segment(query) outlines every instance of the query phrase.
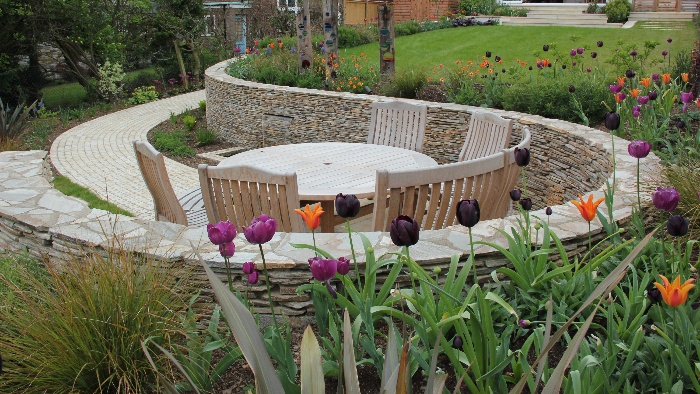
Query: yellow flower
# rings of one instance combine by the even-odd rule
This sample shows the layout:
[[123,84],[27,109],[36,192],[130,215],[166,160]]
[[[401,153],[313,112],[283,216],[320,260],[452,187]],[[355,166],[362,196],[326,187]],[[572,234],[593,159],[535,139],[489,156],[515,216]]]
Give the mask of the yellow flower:
[[663,299],[666,304],[672,307],[677,307],[685,303],[688,297],[688,292],[694,287],[693,283],[696,279],[689,279],[681,285],[680,280],[680,276],[676,277],[673,283],[670,283],[666,277],[662,275],[659,275],[663,282],[663,285],[657,282],[653,284],[660,292]]
[[584,201],[582,196],[580,194],[579,197],[580,201],[570,201],[578,208],[581,215],[586,221],[591,222],[595,217],[598,206],[606,199],[601,198],[593,202],[593,194],[590,194],[587,202]]
[[303,219],[307,227],[312,231],[319,227],[320,223],[320,217],[324,212],[322,208],[320,203],[314,205],[313,210],[308,203],[303,209],[295,209],[295,212],[299,214]]

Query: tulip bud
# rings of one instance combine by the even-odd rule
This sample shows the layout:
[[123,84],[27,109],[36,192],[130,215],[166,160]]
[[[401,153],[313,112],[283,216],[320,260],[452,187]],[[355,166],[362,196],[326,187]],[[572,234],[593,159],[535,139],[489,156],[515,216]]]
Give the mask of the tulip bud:
[[626,77],[630,79],[634,78],[636,74],[635,73],[633,70],[627,70],[626,73]]
[[485,54],[486,57],[489,58],[491,57],[492,53],[489,51],[488,50]]
[[523,328],[528,328],[531,324],[532,323],[528,320],[520,319],[518,322],[519,325]]
[[326,285],[327,289],[332,297],[335,299],[337,298],[337,293],[335,287],[331,285],[329,281],[326,281]]
[[349,272],[350,268],[350,264],[349,260],[343,257],[339,257],[337,261],[337,273],[341,275],[345,275]]
[[456,349],[461,349],[463,345],[463,341],[461,337],[457,335],[453,338],[453,340],[452,347]]
[[224,244],[219,245],[219,249],[221,256],[225,258],[229,258],[233,256],[235,253],[235,245],[233,242],[229,242]]
[[255,270],[255,266],[254,262],[247,262],[242,265],[242,269],[243,273],[249,275]]
[[598,47],[603,47],[603,41],[598,41],[597,44]]
[[669,43],[673,42],[672,41],[672,38],[668,38],[667,41]]
[[510,197],[512,201],[519,201],[522,196],[520,189],[512,189],[514,190],[510,191]]
[[436,267],[433,269],[433,273],[436,275],[439,275],[441,273],[441,269],[440,267]]
[[420,225],[412,218],[406,215],[400,215],[391,222],[390,227],[390,236],[393,243],[397,246],[411,246],[417,243],[419,239],[419,229]]
[[576,56],[577,52],[576,49],[571,49],[570,52],[570,56]]
[[594,58],[594,60],[597,56],[597,52],[591,52],[591,58]]
[[521,206],[524,210],[529,211],[532,209],[532,202],[530,198],[522,198],[519,202]]
[[539,223],[537,223],[534,225],[534,229],[537,231],[541,229],[542,228],[542,224],[538,222]]
[[613,111],[612,111],[605,114],[605,125],[608,130],[616,130],[619,128],[620,124],[620,115]]
[[528,148],[524,148],[520,149],[521,148],[516,147],[514,151],[515,160],[516,164],[520,167],[524,167],[528,165],[530,161],[530,152]]
[[259,279],[259,273],[256,269],[255,271],[248,275],[248,283],[252,285],[258,284],[257,283]]
[[647,296],[653,304],[661,303],[663,300],[660,290],[655,287],[653,287],[647,291]]
[[343,218],[349,218],[357,216],[359,212],[360,208],[360,203],[356,196],[352,194],[348,195],[344,195],[341,193],[336,196],[335,201],[335,205],[336,211],[339,216]]
[[549,45],[543,45],[543,51],[547,52],[549,49]]
[[552,214],[553,212],[551,207],[547,206],[545,212],[547,216],[553,215]]
[[676,127],[681,130],[685,129],[686,125],[684,121],[681,119],[680,119],[675,122]]
[[673,215],[669,217],[667,224],[667,232],[672,236],[683,236],[687,234],[689,227],[689,223],[688,219],[684,218],[683,216],[677,215]]
[[571,85],[570,85],[568,89],[569,89],[569,92],[573,94],[573,92],[574,94],[576,90],[575,86]]
[[469,199],[467,200],[461,200],[458,204],[456,213],[458,222],[462,225],[466,227],[470,228],[474,226],[479,222],[480,218],[480,210],[479,205],[477,200],[473,199]]
[[649,100],[653,101],[657,99],[658,97],[658,93],[655,91],[650,91],[648,94]]
[[562,64],[562,69],[566,69],[567,65],[566,67],[566,64]]

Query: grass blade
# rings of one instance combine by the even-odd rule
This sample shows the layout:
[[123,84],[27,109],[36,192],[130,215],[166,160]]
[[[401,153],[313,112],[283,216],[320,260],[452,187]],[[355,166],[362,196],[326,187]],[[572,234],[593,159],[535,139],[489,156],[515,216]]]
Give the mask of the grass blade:
[[343,363],[345,383],[346,394],[360,394],[359,381],[357,373],[356,362],[354,352],[354,348],[352,332],[349,313],[347,309],[344,310],[344,326],[343,330],[344,334]]

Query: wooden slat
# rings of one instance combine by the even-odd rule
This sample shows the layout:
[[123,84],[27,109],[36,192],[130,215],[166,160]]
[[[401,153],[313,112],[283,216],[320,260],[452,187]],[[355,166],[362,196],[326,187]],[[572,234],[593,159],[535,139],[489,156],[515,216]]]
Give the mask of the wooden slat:
[[408,103],[398,102],[376,102],[371,104],[371,111],[370,130],[368,136],[368,143],[404,148],[420,152],[422,149],[427,113],[427,107]]
[[472,114],[466,138],[459,156],[459,160],[462,161],[485,157],[504,149],[508,148],[513,125],[513,120],[508,120],[494,114],[487,112],[476,112]]

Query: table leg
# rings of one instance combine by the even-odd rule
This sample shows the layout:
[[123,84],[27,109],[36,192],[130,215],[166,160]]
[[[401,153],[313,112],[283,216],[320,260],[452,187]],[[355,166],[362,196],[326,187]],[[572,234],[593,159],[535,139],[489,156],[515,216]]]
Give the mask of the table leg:
[[321,206],[324,212],[320,218],[320,224],[321,232],[328,233],[334,233],[334,208],[335,203],[333,199],[329,201],[321,201]]

